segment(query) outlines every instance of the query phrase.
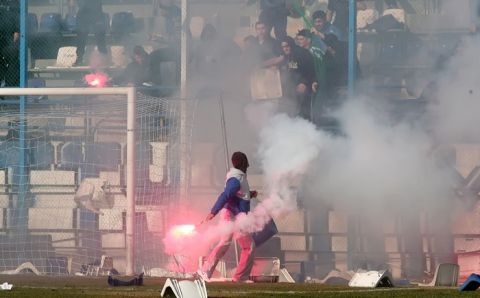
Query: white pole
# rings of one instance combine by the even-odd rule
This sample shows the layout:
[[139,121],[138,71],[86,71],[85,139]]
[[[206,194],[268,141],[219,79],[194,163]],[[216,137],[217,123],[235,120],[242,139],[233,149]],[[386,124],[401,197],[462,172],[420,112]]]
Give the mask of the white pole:
[[187,50],[188,34],[189,26],[188,21],[188,0],[181,0],[181,21],[182,25],[181,36],[181,41],[180,74],[180,95],[182,99],[185,99],[187,95],[187,64],[188,56],[187,58],[188,52]]
[[188,50],[188,15],[188,0],[181,0],[181,18],[182,26],[181,37],[180,82],[180,103],[181,107],[180,116],[180,151],[180,191],[179,193],[180,197],[178,201],[182,207],[186,200],[188,195],[188,179],[189,175],[188,158],[187,134],[186,119],[187,107],[185,101],[188,95],[187,92],[187,72]]
[[9,96],[34,95],[98,95],[127,95],[131,88],[132,87],[121,87],[119,88],[0,88],[0,95]]
[[127,172],[127,198],[126,221],[126,275],[134,275],[135,261],[134,257],[135,245],[135,190],[136,186],[135,181],[135,123],[136,108],[135,106],[136,98],[136,88],[129,88],[127,98],[128,102],[127,107]]

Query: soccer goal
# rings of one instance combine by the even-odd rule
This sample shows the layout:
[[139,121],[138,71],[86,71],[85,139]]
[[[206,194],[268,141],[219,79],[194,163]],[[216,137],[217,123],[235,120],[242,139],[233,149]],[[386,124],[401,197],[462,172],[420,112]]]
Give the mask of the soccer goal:
[[169,208],[177,203],[186,186],[190,129],[188,120],[192,118],[191,102],[184,100],[158,97],[130,88],[17,88],[0,90],[0,127],[0,273],[9,273],[31,267],[41,274],[101,274],[114,269],[129,276],[145,267],[155,267],[163,263],[162,241]]

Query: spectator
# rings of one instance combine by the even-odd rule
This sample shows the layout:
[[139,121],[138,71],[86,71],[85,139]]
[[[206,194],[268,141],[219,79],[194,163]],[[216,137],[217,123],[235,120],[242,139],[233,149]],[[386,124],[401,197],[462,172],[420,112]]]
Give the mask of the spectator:
[[323,99],[326,94],[326,64],[325,53],[317,46],[312,44],[312,39],[311,41],[312,33],[307,29],[303,29],[298,32],[296,38],[297,44],[301,47],[310,51],[314,61],[315,75],[315,80],[311,87],[313,92],[312,97],[311,113],[312,121],[315,122],[318,117],[321,113],[321,107],[323,103]]
[[343,38],[348,31],[349,17],[349,0],[328,0],[327,12],[326,16],[326,20],[334,26],[339,29],[342,34],[341,36],[338,36],[339,40],[344,40]]
[[[316,36],[318,36],[321,40],[325,40],[325,36],[328,34],[332,34],[336,36],[338,40],[343,40],[343,37],[341,32],[337,27],[333,25],[328,22],[326,13],[321,10],[317,10],[319,11],[314,12],[312,16],[314,26],[311,28],[311,32]],[[325,47],[324,49],[321,50],[325,50]]]
[[2,21],[0,25],[0,66],[1,76],[0,81],[4,80],[6,86],[19,86],[20,76],[19,72],[20,68],[19,53],[19,40],[20,36],[19,31],[19,6],[17,0],[2,0],[0,3],[0,17]]
[[240,49],[232,40],[225,37],[218,33],[214,26],[210,24],[206,24],[204,27],[200,37],[200,41],[195,52],[194,66],[199,79],[200,84],[206,83],[205,88],[212,90],[218,88],[219,86],[223,89],[233,83],[231,80],[235,77],[232,72],[238,72],[238,65],[237,61],[240,59],[241,53]]
[[153,31],[150,36],[151,40],[157,41],[161,40],[162,34],[160,34],[161,30],[164,30],[165,34],[165,38],[162,40],[168,43],[171,47],[179,48],[181,32],[181,9],[175,4],[173,0],[158,0],[158,7],[165,21],[160,24],[157,23],[158,10],[156,8],[154,11],[155,22],[156,22],[153,26]]
[[71,15],[76,15],[78,11],[78,7],[77,2],[76,0],[68,0],[67,7],[67,13]]
[[150,60],[148,54],[143,47],[137,45],[134,48],[133,53],[132,62],[128,64],[124,71],[118,77],[113,80],[116,85],[142,86],[151,82]]
[[[259,21],[265,25],[267,34],[270,35],[273,27],[274,30],[275,38],[279,40],[283,39],[287,34],[286,30],[287,26],[287,18],[290,13],[285,0],[260,0],[260,10]],[[258,0],[249,0],[247,5],[250,5]]]
[[327,77],[326,75],[327,96],[330,98],[334,98],[338,96],[338,92],[340,88],[347,85],[348,77],[347,78],[348,70],[348,65],[347,44],[338,40],[337,36],[333,34],[327,34],[325,37],[325,41],[327,45],[327,49],[325,57],[326,59],[326,67]]
[[314,85],[312,85],[312,89],[315,93],[318,89],[318,88],[323,89],[325,85],[326,77],[326,66],[324,54],[326,54],[317,46],[312,44],[312,33],[307,29],[302,29],[297,33],[296,40],[297,44],[301,47],[310,51],[314,61],[315,71],[315,75],[316,79],[315,80]]
[[320,10],[315,12],[312,17],[314,23],[314,27],[311,30],[313,34],[312,39],[312,44],[318,46],[325,53],[326,73],[326,97],[333,98],[337,97],[339,87],[346,85],[348,61],[347,48],[347,42],[342,41],[339,29],[327,22],[326,12]]
[[102,0],[79,0],[79,10],[77,14],[77,59],[75,63],[76,66],[83,64],[83,58],[85,51],[85,47],[88,35],[90,32],[94,32],[96,40],[96,45],[100,53],[107,55],[105,36],[105,31],[104,16],[102,6]]
[[277,64],[277,61],[275,61],[275,57],[281,56],[281,50],[279,45],[276,39],[272,38],[270,34],[268,34],[267,27],[262,21],[258,21],[255,25],[256,35],[257,33],[256,39],[258,47],[258,54],[261,66],[266,67],[271,66]]
[[300,113],[299,114],[306,119],[310,119],[311,94],[312,86],[315,82],[315,71],[313,58],[309,51],[296,45],[294,39],[288,36],[283,39],[281,43],[283,63],[282,64],[285,76],[285,94],[292,98],[296,98]]

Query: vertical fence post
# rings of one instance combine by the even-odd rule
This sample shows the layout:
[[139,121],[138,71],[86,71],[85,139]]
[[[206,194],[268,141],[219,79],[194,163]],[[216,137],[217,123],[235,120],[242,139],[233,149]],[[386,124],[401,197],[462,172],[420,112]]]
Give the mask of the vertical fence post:
[[180,71],[180,142],[179,146],[180,150],[180,179],[179,200],[176,201],[183,207],[188,195],[189,179],[188,180],[189,174],[189,164],[188,147],[186,142],[187,138],[187,108],[186,99],[188,95],[187,92],[187,81],[188,79],[187,74],[188,68],[187,64],[188,60],[188,34],[189,30],[188,25],[188,14],[189,6],[188,0],[181,0],[181,23],[182,21],[181,39],[180,46],[181,44]]
[[[357,16],[356,0],[349,0],[349,7],[348,46],[348,96],[351,100],[355,95],[357,56],[356,26],[356,14]],[[348,270],[353,270],[353,260],[355,252],[356,237],[358,237],[355,232],[355,226],[352,222],[354,216],[349,215],[348,221],[347,244],[348,242],[347,257],[347,266]]]
[[135,147],[136,143],[135,136],[136,138],[135,130],[136,118],[135,120],[136,112],[136,89],[132,87],[128,89],[127,104],[127,182],[127,199],[126,222],[126,275],[133,275],[135,266],[135,209],[136,174],[135,159]]
[[[19,194],[18,192],[17,213],[18,219],[16,222],[19,234],[26,230],[27,222],[27,215],[25,203],[27,188],[26,153],[27,155],[26,140],[26,96],[20,96],[19,119],[19,140],[20,154],[18,172]],[[20,67],[19,72],[20,78],[20,87],[24,89],[27,85],[27,15],[28,11],[27,4],[27,0],[20,0],[20,36],[19,57]],[[15,173],[18,169],[14,169],[14,175],[17,175]]]
[[348,94],[350,98],[355,97],[355,91],[357,68],[357,52],[356,23],[357,15],[356,0],[349,0],[349,8],[348,45]]

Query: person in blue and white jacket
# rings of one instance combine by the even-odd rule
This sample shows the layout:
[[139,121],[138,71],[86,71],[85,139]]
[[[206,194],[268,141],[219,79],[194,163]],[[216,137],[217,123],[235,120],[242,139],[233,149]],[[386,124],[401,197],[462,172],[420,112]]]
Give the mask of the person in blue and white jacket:
[[[222,209],[224,221],[234,221],[236,216],[241,213],[248,213],[250,210],[250,200],[258,195],[256,191],[250,191],[246,173],[249,166],[247,156],[241,152],[235,152],[232,156],[232,164],[233,166],[227,174],[225,188],[218,198],[206,220],[207,221],[212,220]],[[254,262],[254,252],[255,244],[250,234],[237,233],[235,237],[241,249],[240,260],[233,278],[233,282],[247,282]],[[202,267],[197,273],[206,281],[209,281],[219,260],[224,256],[231,244],[234,232],[223,236],[216,246],[211,252]]]

